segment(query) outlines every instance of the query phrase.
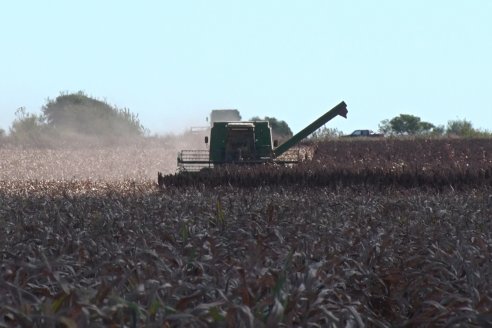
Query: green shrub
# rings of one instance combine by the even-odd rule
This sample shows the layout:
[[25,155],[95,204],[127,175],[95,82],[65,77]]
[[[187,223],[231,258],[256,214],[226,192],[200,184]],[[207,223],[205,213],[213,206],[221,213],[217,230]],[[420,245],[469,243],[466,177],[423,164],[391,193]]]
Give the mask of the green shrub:
[[464,120],[452,120],[448,121],[446,132],[448,135],[452,135],[464,137],[491,137],[492,133],[488,131],[477,129],[475,129],[470,121]]
[[41,108],[46,119],[47,125],[62,133],[75,133],[83,135],[96,136],[113,136],[117,137],[124,136],[140,136],[145,134],[146,130],[141,124],[136,114],[131,113],[129,109],[125,108],[121,109],[99,100],[90,97],[80,91],[78,93],[66,94],[62,94],[54,100],[48,99],[48,103]]
[[25,107],[21,107],[16,110],[16,117],[12,124],[10,128],[10,138],[13,142],[17,144],[30,145],[39,145],[43,144],[46,138],[49,133],[47,127],[44,122],[44,117],[40,115],[33,114],[26,111]]

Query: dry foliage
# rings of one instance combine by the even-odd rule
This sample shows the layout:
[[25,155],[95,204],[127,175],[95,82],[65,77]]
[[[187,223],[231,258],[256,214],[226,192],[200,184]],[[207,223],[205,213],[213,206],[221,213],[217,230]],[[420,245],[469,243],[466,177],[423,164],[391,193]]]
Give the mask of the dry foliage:
[[169,138],[165,139],[149,139],[145,141],[135,142],[130,145],[108,146],[103,147],[95,145],[73,146],[41,149],[28,147],[0,147],[0,180],[10,180],[14,179],[29,180],[66,180],[77,179],[106,180],[118,180],[129,179],[138,180],[155,178],[157,170],[169,173],[176,172],[176,155],[179,149],[186,143]]
[[168,186],[201,185],[213,186],[230,185],[241,187],[247,186],[274,185],[287,186],[291,185],[312,187],[316,186],[333,188],[346,187],[354,188],[385,189],[390,187],[441,190],[448,188],[465,188],[483,186],[492,186],[492,139],[414,139],[344,140],[323,142],[317,146],[313,159],[292,167],[268,165],[256,166],[239,166],[221,167],[212,171],[205,171],[198,173],[169,175],[164,178],[164,184]]
[[[464,190],[402,187],[397,184],[379,188],[377,183],[348,187],[313,187],[302,183],[264,184],[253,187],[202,184],[160,189],[144,173],[131,180],[117,180],[126,174],[104,175],[100,180],[90,171],[86,178],[50,180],[19,174],[13,178],[3,175],[0,182],[1,259],[0,294],[0,326],[11,327],[103,327],[107,326],[146,327],[377,327],[491,326],[492,319],[492,188],[488,184],[462,185]],[[43,153],[32,153],[23,157],[30,165],[19,162],[17,167],[43,167]],[[149,149],[142,148],[130,157],[151,158]],[[357,162],[354,150],[364,144],[352,143],[352,163]],[[71,158],[59,150],[49,158]],[[78,161],[79,169],[79,178],[85,174],[84,161]],[[108,157],[117,156],[129,150],[121,150]],[[1,157],[0,164],[14,161]],[[316,156],[323,156],[320,147]]]

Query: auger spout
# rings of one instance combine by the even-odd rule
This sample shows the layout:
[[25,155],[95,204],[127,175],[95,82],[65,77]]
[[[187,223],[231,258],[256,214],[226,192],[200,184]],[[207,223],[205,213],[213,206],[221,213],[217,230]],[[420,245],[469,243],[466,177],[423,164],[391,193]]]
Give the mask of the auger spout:
[[347,118],[347,114],[348,112],[346,103],[343,100],[342,102],[320,117],[302,130],[289,139],[278,147],[273,150],[274,158],[278,157],[294,146],[303,139],[305,138],[338,115]]

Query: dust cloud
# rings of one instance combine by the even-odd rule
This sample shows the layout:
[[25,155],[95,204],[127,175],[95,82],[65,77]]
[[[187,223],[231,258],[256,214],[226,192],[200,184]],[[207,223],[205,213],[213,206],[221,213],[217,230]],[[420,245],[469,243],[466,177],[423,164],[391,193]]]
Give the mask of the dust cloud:
[[18,144],[7,141],[0,142],[0,180],[33,180],[120,180],[124,179],[141,180],[156,180],[158,171],[168,174],[176,172],[177,167],[176,160],[178,151],[185,149],[205,149],[203,133],[197,134],[187,132],[180,134],[170,134],[161,136],[122,138],[93,138],[73,133],[59,140],[37,140],[33,143],[25,144]]

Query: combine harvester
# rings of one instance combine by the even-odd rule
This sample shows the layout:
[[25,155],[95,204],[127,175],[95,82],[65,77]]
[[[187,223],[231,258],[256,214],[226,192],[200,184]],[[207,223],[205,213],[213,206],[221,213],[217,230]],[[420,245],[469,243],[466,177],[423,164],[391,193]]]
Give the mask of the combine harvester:
[[[210,132],[210,136],[205,136],[205,143],[209,146],[207,150],[183,150],[178,154],[177,163],[179,172],[191,172],[214,168],[223,165],[253,165],[269,163],[286,164],[294,164],[300,161],[299,156],[289,156],[288,152],[298,143],[338,115],[346,118],[348,112],[346,103],[342,102],[323,115],[279,146],[276,140],[272,142],[272,130],[268,121],[229,121],[213,122]],[[158,176],[159,185],[162,186],[162,175],[159,171]]]

